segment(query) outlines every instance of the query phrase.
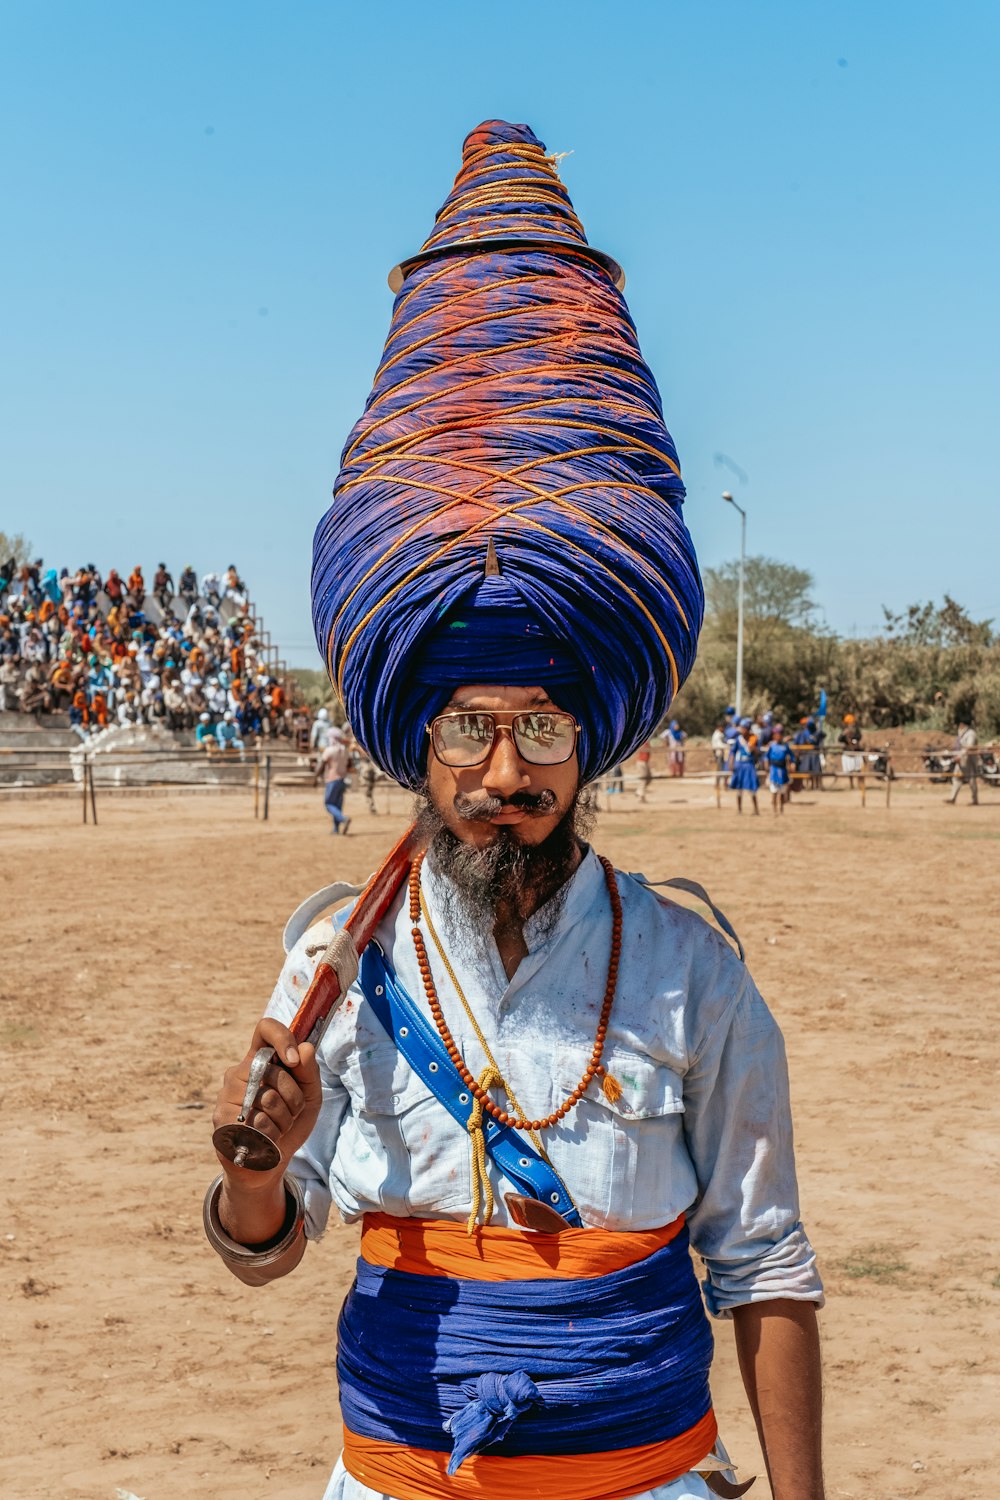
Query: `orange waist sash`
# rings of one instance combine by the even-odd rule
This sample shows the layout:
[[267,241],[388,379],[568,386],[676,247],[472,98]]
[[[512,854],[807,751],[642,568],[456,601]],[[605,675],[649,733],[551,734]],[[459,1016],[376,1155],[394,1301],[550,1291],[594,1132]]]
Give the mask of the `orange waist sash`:
[[493,1457],[481,1454],[470,1457],[454,1475],[446,1475],[447,1454],[357,1436],[344,1428],[343,1462],[348,1472],[362,1483],[397,1500],[537,1500],[618,1500],[674,1480],[695,1467],[710,1451],[717,1435],[715,1413],[711,1410],[686,1433],[667,1441],[601,1453],[573,1455]]
[[482,1225],[469,1237],[464,1225],[453,1221],[397,1218],[384,1213],[366,1213],[363,1220],[360,1254],[369,1264],[416,1274],[486,1281],[553,1279],[583,1279],[607,1275],[642,1261],[673,1240],[685,1225],[683,1214],[667,1226],[647,1231],[621,1232],[587,1228],[548,1234]]

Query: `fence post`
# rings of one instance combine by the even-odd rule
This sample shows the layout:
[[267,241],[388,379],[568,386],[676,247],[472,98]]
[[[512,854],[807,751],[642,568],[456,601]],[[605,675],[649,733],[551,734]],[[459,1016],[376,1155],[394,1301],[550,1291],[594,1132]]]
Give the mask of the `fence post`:
[[861,795],[861,805],[863,809],[866,805],[866,781],[864,769],[861,769],[859,777],[859,783]]
[[267,821],[269,817],[269,802],[271,771],[271,757],[269,753],[265,758],[265,783],[263,813],[263,820]]
[[892,776],[891,756],[886,756],[886,807],[888,808],[890,803]]
[[83,822],[85,826],[88,821],[88,774],[87,776],[88,766],[85,755],[81,761],[81,782],[83,798]]
[[259,810],[260,792],[260,746],[258,742],[255,748],[256,755],[254,773],[254,814],[255,820],[259,819],[260,814]]
[[97,826],[98,820],[97,816],[95,791],[92,760],[88,759],[86,766],[86,779],[89,783],[90,796],[92,819],[94,826]]

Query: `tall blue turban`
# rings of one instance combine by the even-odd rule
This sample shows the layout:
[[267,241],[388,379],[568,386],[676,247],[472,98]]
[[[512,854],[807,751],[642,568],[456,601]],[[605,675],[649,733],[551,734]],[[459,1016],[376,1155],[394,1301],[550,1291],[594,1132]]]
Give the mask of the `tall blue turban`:
[[[491,120],[468,135],[458,177],[421,252],[395,269],[389,283],[397,293],[390,331],[367,406],[347,441],[331,507],[315,533],[312,588],[316,637],[357,739],[379,766],[401,783],[416,787],[425,773],[428,723],[462,683],[541,686],[578,720],[581,776],[589,781],[633,752],[655,728],[693,665],[704,596],[691,540],[680,513],[685,490],[656,385],[642,357],[616,262],[590,247],[552,160],[528,127]],[[485,570],[489,540],[493,540],[500,573]]]

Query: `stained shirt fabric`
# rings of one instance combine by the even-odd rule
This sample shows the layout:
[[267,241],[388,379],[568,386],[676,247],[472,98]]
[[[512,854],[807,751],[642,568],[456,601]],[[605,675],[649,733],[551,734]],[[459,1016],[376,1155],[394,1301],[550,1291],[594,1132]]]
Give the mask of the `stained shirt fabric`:
[[[698,915],[659,897],[637,879],[618,872],[623,920],[622,958],[602,1062],[622,1086],[621,1098],[611,1103],[594,1080],[576,1107],[542,1137],[552,1163],[569,1190],[585,1226],[622,1231],[658,1228],[686,1212],[693,1248],[704,1261],[706,1306],[719,1317],[743,1303],[779,1297],[823,1301],[814,1252],[800,1222],[784,1051],[781,1034],[744,965],[725,940]],[[308,1236],[321,1236],[333,1204],[348,1223],[373,1210],[403,1217],[466,1220],[472,1201],[469,1137],[412,1071],[354,985],[327,1029],[319,1050],[324,1102],[315,1128],[289,1166],[304,1190]],[[562,893],[555,921],[544,908],[524,926],[528,952],[509,981],[491,934],[471,938],[457,915],[450,883],[424,861],[422,884],[431,919],[495,1060],[529,1118],[548,1116],[575,1089],[590,1059],[607,980],[612,921],[602,865],[589,849]],[[329,920],[312,926],[289,954],[266,1013],[290,1022],[332,932]],[[411,999],[431,1018],[416,961],[405,889],[384,918],[376,936]],[[424,923],[424,941],[444,1016],[468,1068],[477,1077],[488,1062]],[[503,1199],[510,1186],[490,1162],[496,1225],[513,1227]]]

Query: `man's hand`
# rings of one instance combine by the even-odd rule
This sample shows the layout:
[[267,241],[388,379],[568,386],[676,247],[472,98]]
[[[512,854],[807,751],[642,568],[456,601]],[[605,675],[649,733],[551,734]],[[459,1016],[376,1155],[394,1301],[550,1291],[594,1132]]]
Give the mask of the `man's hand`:
[[238,1167],[220,1156],[223,1169],[234,1182],[251,1188],[254,1181],[282,1175],[289,1159],[308,1137],[316,1123],[322,1102],[322,1087],[314,1048],[308,1043],[298,1044],[288,1027],[273,1018],[264,1018],[257,1025],[248,1052],[240,1063],[226,1070],[213,1117],[213,1129],[236,1121],[241,1111],[251,1065],[258,1049],[268,1045],[275,1047],[276,1056],[263,1075],[256,1100],[246,1122],[275,1142],[281,1153],[281,1166],[269,1174]]
[[[253,1058],[262,1045],[274,1046],[277,1054],[263,1075],[257,1098],[246,1122],[272,1139],[281,1153],[280,1165],[267,1173],[239,1167],[219,1155],[225,1179],[218,1212],[224,1228],[233,1239],[250,1248],[276,1238],[286,1217],[286,1198],[283,1180],[288,1161],[309,1136],[317,1120],[322,1102],[322,1087],[314,1046],[296,1042],[289,1028],[271,1017],[258,1022],[247,1054],[240,1063],[226,1071],[213,1116],[213,1128],[235,1122],[240,1113]],[[248,1284],[261,1284],[291,1271],[304,1253],[303,1239],[287,1253],[263,1271],[233,1271]]]

